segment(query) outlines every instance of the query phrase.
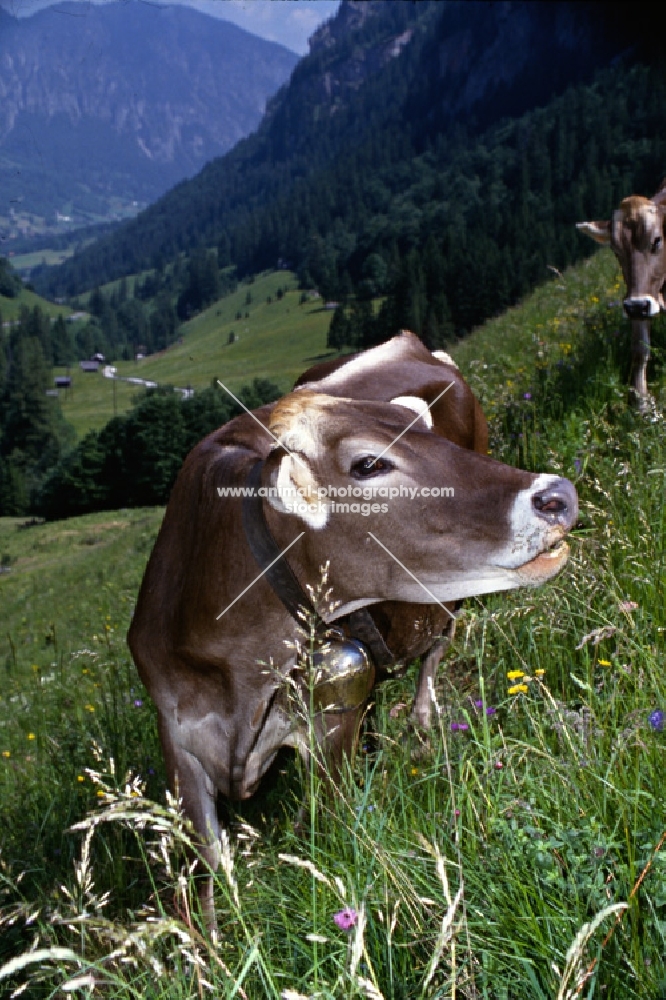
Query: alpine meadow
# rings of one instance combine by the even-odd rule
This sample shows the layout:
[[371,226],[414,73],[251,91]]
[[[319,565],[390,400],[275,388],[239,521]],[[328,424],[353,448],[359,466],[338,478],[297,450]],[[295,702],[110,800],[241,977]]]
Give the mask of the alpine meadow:
[[[631,323],[624,313],[625,282],[616,256],[575,230],[582,220],[607,220],[629,194],[652,196],[666,176],[666,69],[646,4],[343,0],[336,14],[318,28],[288,81],[272,94],[257,129],[134,216],[95,228],[5,238],[0,265],[0,995],[179,1000],[196,996],[281,1000],[576,1000],[666,1000],[666,319],[651,318],[648,396],[640,409],[630,395]],[[179,469],[197,442],[234,417],[277,401],[307,369],[383,343],[403,329],[413,330],[429,350],[449,353],[488,418],[490,457],[517,469],[567,478],[577,489],[579,511],[565,569],[542,586],[465,599],[431,693],[433,725],[423,729],[410,716],[420,665],[414,661],[376,685],[364,712],[357,752],[334,774],[318,736],[317,671],[322,649],[317,618],[303,614],[292,654],[306,683],[291,700],[306,740],[301,753],[281,750],[253,798],[219,801],[219,867],[212,873],[216,931],[200,906],[201,841],[168,782],[154,706],[125,641],[143,577]],[[308,595],[317,608],[335,600],[323,566]],[[250,621],[266,613],[249,590]],[[116,31],[122,28],[121,4],[110,4]],[[91,180],[76,172],[71,197]]]

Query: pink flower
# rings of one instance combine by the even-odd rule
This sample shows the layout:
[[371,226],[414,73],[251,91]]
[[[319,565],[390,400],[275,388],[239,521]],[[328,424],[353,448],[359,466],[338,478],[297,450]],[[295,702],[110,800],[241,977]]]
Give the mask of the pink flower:
[[638,609],[639,606],[636,602],[628,600],[629,601],[623,601],[619,603],[619,609],[622,611],[627,613]]
[[358,917],[357,912],[352,908],[346,908],[334,914],[333,919],[338,928],[345,931],[351,930],[356,924]]

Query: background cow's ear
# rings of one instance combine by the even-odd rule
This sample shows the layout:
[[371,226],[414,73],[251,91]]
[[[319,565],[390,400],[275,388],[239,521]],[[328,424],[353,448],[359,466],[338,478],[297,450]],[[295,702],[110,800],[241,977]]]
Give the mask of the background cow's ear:
[[597,242],[603,245],[609,245],[611,241],[610,226],[610,221],[588,221],[576,223],[576,228],[582,232],[589,236]]
[[666,177],[662,182],[658,190],[651,200],[660,207],[664,206],[666,203]]

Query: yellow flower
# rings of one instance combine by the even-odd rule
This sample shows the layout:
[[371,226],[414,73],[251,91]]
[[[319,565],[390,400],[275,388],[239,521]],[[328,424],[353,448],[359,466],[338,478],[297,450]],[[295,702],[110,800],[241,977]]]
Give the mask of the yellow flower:
[[27,735],[27,739],[29,740],[33,740],[35,739],[35,735],[33,732],[29,732]]
[[8,758],[11,756],[11,752],[7,750],[1,752],[3,757]]
[[513,686],[508,689],[508,694],[512,695],[520,693],[525,693],[529,690],[526,684],[518,684]]
[[512,670],[507,673],[507,678],[510,680],[515,680],[521,678],[525,676],[523,671],[519,670]]
[[604,667],[611,666],[611,661],[606,660],[602,659],[599,659],[598,662],[599,665]]
[[91,712],[95,712],[95,708],[94,706],[90,704],[86,704],[84,707],[87,711]]
[[418,770],[416,767],[412,767],[411,770],[411,775],[414,776],[418,775]]
[[102,789],[98,789],[96,793],[96,794],[98,798],[102,798],[106,797],[106,793]]
[[81,783],[85,781],[85,777],[82,775],[78,775],[77,778],[77,782]]
[[537,677],[541,677],[545,674],[545,670],[543,669],[538,669],[534,671],[534,672]]

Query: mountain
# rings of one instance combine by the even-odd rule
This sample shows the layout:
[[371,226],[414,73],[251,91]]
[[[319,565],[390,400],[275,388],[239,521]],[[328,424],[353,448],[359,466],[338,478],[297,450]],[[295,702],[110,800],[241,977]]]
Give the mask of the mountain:
[[[343,0],[337,15],[313,35],[310,54],[299,62],[290,80],[270,102],[258,131],[136,217],[36,282],[44,291],[70,295],[125,274],[156,266],[199,245],[217,246],[220,265],[235,264],[242,275],[288,262],[305,286],[317,285],[327,298],[388,296],[384,330],[405,322],[436,344],[495,313],[547,276],[546,265],[564,266],[585,252],[572,225],[578,218],[604,211],[632,185],[658,183],[665,153],[663,135],[664,76],[645,63],[650,9],[637,1],[628,22],[625,3],[408,1],[404,0]],[[338,345],[361,346],[373,333],[352,335],[340,322]]]
[[135,211],[183,179],[193,175],[210,159],[224,153],[259,124],[268,99],[288,78],[298,57],[283,47],[250,34],[232,24],[185,7],[115,1],[104,5],[64,3],[19,20],[0,10],[0,220],[5,237],[15,231],[29,232],[39,216],[48,224],[89,221]]

